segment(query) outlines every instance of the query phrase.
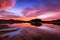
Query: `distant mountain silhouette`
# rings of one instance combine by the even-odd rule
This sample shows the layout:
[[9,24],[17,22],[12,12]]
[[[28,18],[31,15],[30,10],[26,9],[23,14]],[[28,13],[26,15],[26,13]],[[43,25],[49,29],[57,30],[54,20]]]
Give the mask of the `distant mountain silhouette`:
[[28,21],[16,20],[11,19],[9,20],[0,19],[0,24],[9,24],[20,23],[30,23],[32,25],[37,26],[41,26],[42,24],[41,25],[42,21],[39,19],[33,19],[29,21]]
[[18,23],[22,23],[24,21],[18,20],[14,20],[12,19],[8,20],[0,19],[0,24],[11,24]]
[[53,19],[52,24],[59,25],[60,27],[60,19],[56,19],[58,20],[54,20]]
[[49,21],[43,21],[40,19],[33,19],[29,21],[17,20],[10,19],[8,20],[0,19],[0,25],[3,24],[9,24],[20,23],[30,23],[32,25],[37,26],[41,26],[43,22],[44,23],[49,24],[59,25],[60,27],[60,19]]
[[43,23],[51,24],[58,25],[60,26],[60,19],[56,19],[58,20],[47,21],[43,21]]

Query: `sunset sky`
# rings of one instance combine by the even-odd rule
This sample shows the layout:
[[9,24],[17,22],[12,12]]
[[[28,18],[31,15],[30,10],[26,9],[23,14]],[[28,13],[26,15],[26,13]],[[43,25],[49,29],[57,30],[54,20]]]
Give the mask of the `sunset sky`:
[[4,17],[9,18],[18,18],[18,19],[22,17],[22,19],[25,19],[27,17],[28,20],[30,18],[28,17],[33,18],[40,18],[44,20],[49,20],[54,19],[52,20],[59,19],[60,19],[59,15],[60,17],[60,0],[16,0],[15,6],[12,8],[6,10],[7,12],[11,12],[9,13],[0,13],[1,15],[0,16],[3,16],[4,14]]

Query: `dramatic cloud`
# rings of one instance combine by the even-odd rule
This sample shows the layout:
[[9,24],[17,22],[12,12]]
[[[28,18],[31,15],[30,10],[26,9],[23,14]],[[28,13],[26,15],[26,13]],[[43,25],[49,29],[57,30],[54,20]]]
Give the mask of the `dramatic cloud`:
[[15,2],[14,0],[0,0],[0,10],[4,10],[10,8],[14,6]]
[[[10,12],[12,12],[12,13],[4,12],[4,13],[2,13],[0,12],[0,15],[6,16],[5,17],[13,18],[14,17],[14,18],[19,18],[19,17],[39,17],[39,18],[49,18],[50,17],[51,19],[59,18],[59,15],[60,15],[60,0],[16,0],[17,2],[16,2],[16,6],[13,9],[9,10]],[[50,15],[50,12],[54,12]],[[55,14],[58,15],[58,16],[54,16]],[[54,18],[51,18],[53,16]],[[56,13],[59,12],[59,13]],[[44,15],[42,16],[42,15]],[[21,10],[21,11],[20,10]],[[48,13],[47,13],[48,12]],[[59,14],[59,15],[58,14]]]
[[56,14],[52,13],[48,12],[50,13],[47,13],[43,15],[37,16],[37,18],[47,18],[56,16]]
[[5,11],[1,11],[0,14],[0,19],[4,19],[4,18],[8,19],[15,18],[20,18],[20,16],[14,15],[14,13],[9,12]]
[[38,9],[33,9],[27,8],[23,10],[22,13],[23,15],[27,17],[28,15],[28,17],[32,17],[33,15],[33,17],[38,15],[39,13],[40,15],[40,10]]

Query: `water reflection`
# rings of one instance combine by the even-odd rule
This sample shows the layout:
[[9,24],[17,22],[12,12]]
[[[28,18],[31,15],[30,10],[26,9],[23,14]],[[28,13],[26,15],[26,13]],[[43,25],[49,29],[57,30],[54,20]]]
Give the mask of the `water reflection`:
[[[32,40],[36,38],[37,39],[40,40],[40,39],[47,40],[47,39],[50,39],[53,40],[52,38],[56,39],[56,40],[59,39],[60,40],[60,26],[58,25],[52,24],[55,23],[55,21],[54,22],[51,22],[51,21],[44,21],[44,23],[42,23],[42,25],[38,25],[38,27],[37,26],[35,26],[35,23],[37,23],[37,21],[36,20],[32,21],[32,22],[34,25],[31,25],[30,23],[14,23],[13,25],[12,22],[9,21],[9,22],[6,23],[9,23],[10,22],[11,24],[0,24],[0,40],[9,40],[9,39],[12,40],[13,39],[13,40],[17,40],[18,39],[18,40],[27,40],[29,39]],[[41,23],[41,21],[38,21],[38,24],[40,24]],[[13,20],[12,20],[13,21]],[[5,22],[6,22],[6,21]],[[24,21],[25,22],[25,21]],[[28,22],[28,21],[27,21]],[[40,23],[39,23],[40,22]],[[58,22],[57,22],[58,23]]]
[[[29,39],[32,39],[32,38],[30,38],[31,36],[40,38],[39,37],[42,37],[43,39],[46,39],[44,37],[47,37],[47,38],[49,37],[50,38],[50,35],[52,36],[52,35],[55,35],[56,36],[56,35],[58,36],[58,35],[60,35],[60,26],[57,25],[53,25],[53,24],[42,24],[42,26],[39,27],[33,27],[31,24],[14,24],[12,25],[10,24],[9,26],[6,25],[3,25],[6,26],[3,28],[8,27],[8,28],[5,29],[2,29],[0,30],[0,39],[4,39],[5,40],[6,39],[6,40],[10,38],[12,40],[12,39],[16,39],[17,40],[15,37],[17,37],[20,40],[21,38],[20,38],[22,36],[24,37],[24,35],[29,37]],[[2,27],[2,25],[0,27]],[[38,36],[38,35],[40,35]],[[19,26],[18,26],[19,25]],[[23,26],[22,25],[23,25]],[[20,36],[20,37],[19,36]],[[60,37],[60,36],[59,37]],[[27,38],[27,37],[26,37]],[[24,39],[23,39],[24,40]],[[52,40],[52,39],[51,40]]]
[[[32,40],[36,38],[38,39],[39,38],[39,40],[41,39],[44,39],[45,40],[50,38],[52,38],[52,35],[54,37],[54,40],[55,38],[57,39],[58,38],[60,37],[60,26],[57,25],[53,25],[53,24],[42,24],[42,26],[36,27],[36,26],[34,26],[28,23],[22,23],[22,24],[8,24],[3,26],[4,28],[0,29],[0,38],[1,40],[9,40],[9,39],[12,40],[12,39],[17,40],[18,39],[18,40],[21,40],[22,39],[22,40],[25,40],[26,39],[27,40],[27,39],[31,39]],[[5,27],[9,27],[5,29]],[[2,26],[0,26],[1,28]],[[8,26],[7,26],[8,25]],[[54,36],[53,35],[54,35]],[[59,36],[59,37],[58,36]],[[17,38],[16,38],[17,37]],[[21,38],[22,37],[22,38]],[[52,39],[51,40],[52,40]]]

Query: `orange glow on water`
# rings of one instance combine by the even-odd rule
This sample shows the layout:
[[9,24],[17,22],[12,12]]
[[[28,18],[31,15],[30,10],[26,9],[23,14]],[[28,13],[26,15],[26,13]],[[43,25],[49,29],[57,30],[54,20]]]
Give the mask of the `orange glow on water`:
[[10,26],[18,27],[22,26],[23,27],[33,27],[31,26],[36,27],[34,26],[29,23],[22,23],[20,24],[13,24]]

